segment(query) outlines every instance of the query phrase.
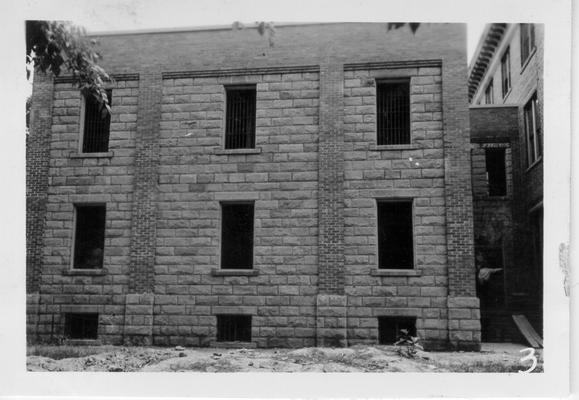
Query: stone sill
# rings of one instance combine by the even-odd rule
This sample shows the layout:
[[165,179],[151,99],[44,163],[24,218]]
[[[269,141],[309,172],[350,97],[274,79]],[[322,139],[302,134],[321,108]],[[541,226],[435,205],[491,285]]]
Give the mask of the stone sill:
[[262,152],[261,148],[244,148],[242,149],[215,149],[214,152],[215,155],[235,155],[254,154],[259,154]]
[[370,147],[370,151],[391,151],[412,150],[421,149],[422,147],[420,145],[416,144],[404,144],[400,145],[373,145]]
[[229,341],[228,341],[211,341],[210,346],[214,348],[248,348],[253,349],[257,348],[257,344],[254,342]]
[[87,153],[79,153],[75,152],[69,154],[70,158],[112,158],[115,154],[111,151],[107,152],[103,152]]
[[252,269],[214,269],[210,272],[212,276],[255,276],[259,275],[259,271]]
[[371,271],[371,276],[383,276],[387,277],[406,276],[421,276],[421,272],[413,269],[376,269]]
[[103,276],[107,274],[108,273],[107,269],[103,268],[101,269],[66,269],[62,271],[62,275],[65,276]]
[[80,346],[98,346],[102,345],[101,340],[97,339],[66,339],[64,342],[65,345]]

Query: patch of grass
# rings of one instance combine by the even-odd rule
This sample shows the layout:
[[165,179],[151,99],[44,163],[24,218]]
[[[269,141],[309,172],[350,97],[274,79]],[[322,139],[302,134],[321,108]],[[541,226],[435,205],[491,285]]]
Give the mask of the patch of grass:
[[27,356],[41,356],[50,358],[56,360],[68,358],[79,358],[115,350],[115,346],[75,346],[63,345],[59,346],[53,345],[34,345],[32,346],[28,346],[27,351]]

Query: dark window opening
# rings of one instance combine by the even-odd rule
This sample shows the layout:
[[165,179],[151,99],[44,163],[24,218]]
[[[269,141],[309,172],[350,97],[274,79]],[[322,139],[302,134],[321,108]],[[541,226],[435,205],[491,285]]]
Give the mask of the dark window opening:
[[510,50],[508,47],[506,51],[501,59],[501,65],[502,93],[503,99],[507,94],[511,87],[511,82],[510,59]]
[[535,29],[534,24],[520,24],[520,35],[521,57],[521,67],[525,63],[532,53],[535,48]]
[[396,343],[404,333],[401,331],[405,330],[408,335],[416,337],[416,317],[378,317],[378,332],[379,344],[387,345]]
[[225,144],[225,149],[232,149],[255,148],[256,108],[256,89],[253,85],[252,87],[236,87],[226,88],[226,121]]
[[65,316],[65,337],[72,339],[97,339],[98,335],[98,313],[67,313]]
[[542,141],[540,124],[538,118],[538,107],[537,94],[535,93],[524,108],[524,125],[527,148],[527,155],[528,165],[532,164],[539,159],[542,154]]
[[386,269],[412,269],[414,264],[413,259],[413,230],[412,207],[412,201],[378,201],[378,234],[379,256],[379,268]]
[[[109,147],[110,124],[111,118],[110,114],[103,105],[96,100],[92,94],[85,96],[84,123],[84,127],[82,147],[82,153],[107,152]],[[112,90],[108,89],[106,92],[110,106],[112,106]]]
[[410,144],[411,140],[410,133],[410,99],[409,92],[410,82],[407,80],[404,81],[390,82],[377,82],[377,145],[389,145]]
[[491,79],[485,91],[485,104],[493,104],[494,100],[494,95],[493,80]]
[[102,268],[103,264],[104,241],[105,235],[105,227],[106,209],[104,205],[76,205],[76,220],[74,250],[74,262],[73,267],[76,269],[93,269]]
[[485,151],[486,169],[488,185],[488,190],[489,196],[504,196],[507,194],[506,173],[506,169],[505,148],[487,148]]
[[251,327],[252,317],[249,315],[217,315],[217,341],[234,341],[251,342]]
[[224,269],[251,269],[253,266],[253,242],[254,220],[254,204],[242,203],[222,203],[222,232],[221,255],[221,267]]

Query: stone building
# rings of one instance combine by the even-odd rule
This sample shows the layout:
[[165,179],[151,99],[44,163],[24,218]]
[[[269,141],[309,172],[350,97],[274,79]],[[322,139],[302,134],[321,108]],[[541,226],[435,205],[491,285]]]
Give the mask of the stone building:
[[417,334],[428,348],[480,348],[479,301],[476,294],[465,24],[422,24],[414,35],[407,27],[388,31],[385,24],[340,23],[278,26],[274,47],[253,29],[214,28],[99,35],[104,67],[115,79],[109,84],[112,114],[103,118],[91,97],[84,99],[69,77],[34,76],[31,132],[27,144],[27,328],[30,341],[68,340],[85,342],[242,346],[299,346],[392,343],[402,328]]
[[543,24],[488,24],[469,68],[469,90],[472,155],[475,243],[477,270],[492,271],[487,280],[479,276],[478,289],[481,305],[482,338],[486,341],[519,341],[521,337],[512,319],[512,315],[524,315],[538,333],[542,335],[542,307],[543,279],[542,275],[543,167],[542,159],[543,137]]

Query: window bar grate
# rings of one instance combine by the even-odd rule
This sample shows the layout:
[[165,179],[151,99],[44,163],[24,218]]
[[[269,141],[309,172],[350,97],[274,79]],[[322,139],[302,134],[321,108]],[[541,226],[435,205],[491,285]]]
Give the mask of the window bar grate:
[[[103,110],[97,100],[90,93],[85,100],[85,113],[82,153],[104,152],[108,152],[108,147],[110,132],[110,113],[103,117]],[[110,89],[106,91],[109,103],[109,105],[112,105],[112,91]]]
[[231,89],[227,90],[226,118],[226,139],[225,148],[229,149],[244,148],[255,148],[255,134],[256,94],[255,89],[251,89]]
[[409,94],[409,82],[389,82],[387,83],[379,83],[377,89],[377,117],[378,145],[385,145],[410,144],[410,117]]

